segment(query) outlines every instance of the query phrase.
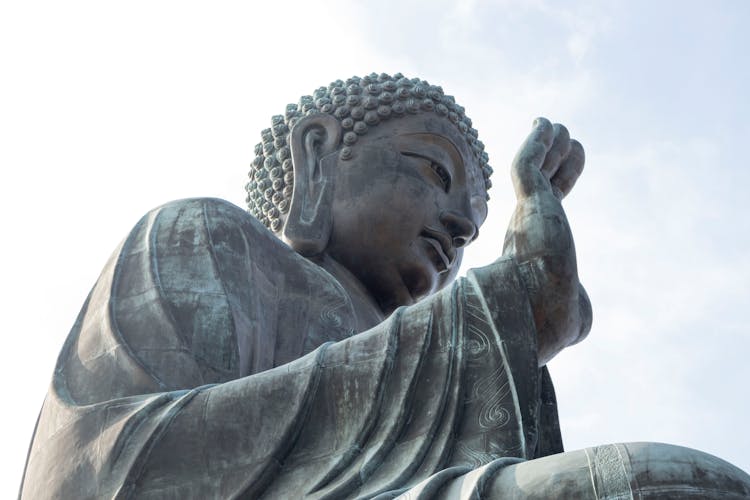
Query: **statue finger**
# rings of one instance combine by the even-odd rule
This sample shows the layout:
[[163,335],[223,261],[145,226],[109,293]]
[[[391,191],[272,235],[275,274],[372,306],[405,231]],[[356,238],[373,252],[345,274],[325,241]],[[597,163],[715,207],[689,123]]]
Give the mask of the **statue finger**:
[[518,197],[528,196],[540,189],[549,189],[549,183],[546,177],[541,173],[541,167],[549,150],[553,143],[554,137],[554,130],[552,124],[546,118],[537,118],[534,122],[533,129],[519,150],[513,162],[511,172],[516,193]]
[[[551,182],[554,187],[558,189],[554,190],[560,199],[566,196],[571,191],[584,168],[585,160],[585,153],[582,145],[577,140],[570,140],[571,149],[568,155],[559,168],[556,174],[552,177]],[[560,190],[558,195],[557,190]]]
[[554,140],[550,149],[547,154],[541,169],[545,176],[550,179],[554,176],[560,166],[567,156],[571,148],[569,132],[563,125],[557,123],[553,125],[554,135]]

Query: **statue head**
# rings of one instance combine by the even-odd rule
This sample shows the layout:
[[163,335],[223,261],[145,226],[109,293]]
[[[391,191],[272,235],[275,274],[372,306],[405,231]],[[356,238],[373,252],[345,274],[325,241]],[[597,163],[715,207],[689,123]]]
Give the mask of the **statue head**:
[[329,87],[321,87],[311,96],[302,96],[298,105],[288,105],[286,113],[272,118],[272,128],[262,131],[263,142],[257,145],[247,190],[249,211],[303,256],[328,255],[356,276],[385,310],[414,301],[446,285],[456,274],[464,246],[474,239],[485,217],[491,171],[483,145],[461,107],[440,88],[418,79],[373,74],[366,77],[333,82]]

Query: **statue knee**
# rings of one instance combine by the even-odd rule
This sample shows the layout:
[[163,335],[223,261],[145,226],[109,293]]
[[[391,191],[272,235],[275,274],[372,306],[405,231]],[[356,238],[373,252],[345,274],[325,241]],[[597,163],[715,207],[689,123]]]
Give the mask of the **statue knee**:
[[750,499],[750,476],[738,468],[725,461],[707,453],[684,447],[659,443],[637,443],[611,444],[563,453],[513,465],[499,471],[493,481],[490,498],[518,499],[569,498],[586,499],[623,498],[659,499],[666,498],[721,499]]
[[623,466],[629,467],[630,483],[632,489],[640,494],[642,498],[663,498],[670,495],[677,495],[681,498],[750,498],[750,475],[733,465],[715,456],[690,448],[660,443],[642,442],[615,445],[623,455]]

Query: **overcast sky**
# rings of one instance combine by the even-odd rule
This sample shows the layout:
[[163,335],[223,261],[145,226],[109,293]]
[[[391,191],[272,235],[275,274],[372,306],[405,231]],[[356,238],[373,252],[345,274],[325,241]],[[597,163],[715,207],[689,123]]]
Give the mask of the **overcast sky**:
[[594,306],[594,327],[588,339],[558,356],[550,366],[556,387],[566,449],[623,441],[659,441],[699,448],[750,470],[749,390],[750,230],[748,218],[750,75],[748,59],[750,2],[445,1],[313,2],[33,2],[4,2],[0,8],[0,160],[2,167],[2,314],[4,330],[0,367],[5,392],[1,430],[0,498],[16,495],[29,440],[60,348],[84,300],[111,251],[145,211],[172,199],[214,195],[243,206],[246,175],[260,131],[291,102],[336,79],[373,72],[400,72],[439,84],[465,106],[487,148],[495,172],[490,213],[479,240],[468,252],[464,267],[478,267],[497,258],[513,204],[507,166],[537,115],[565,124],[587,150],[586,171],[565,204],[576,240],[580,275]]

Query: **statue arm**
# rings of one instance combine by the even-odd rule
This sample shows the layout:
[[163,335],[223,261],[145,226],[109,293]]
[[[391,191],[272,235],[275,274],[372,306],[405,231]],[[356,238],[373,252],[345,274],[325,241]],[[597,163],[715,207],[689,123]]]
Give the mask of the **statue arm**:
[[522,146],[513,162],[512,175],[518,201],[506,235],[503,255],[515,260],[528,292],[538,333],[539,366],[544,365],[561,350],[585,338],[591,327],[591,305],[585,290],[579,281],[573,237],[560,200],[569,193],[583,169],[584,153],[579,143],[571,141],[564,127],[550,124],[546,119],[540,118],[526,141]]

